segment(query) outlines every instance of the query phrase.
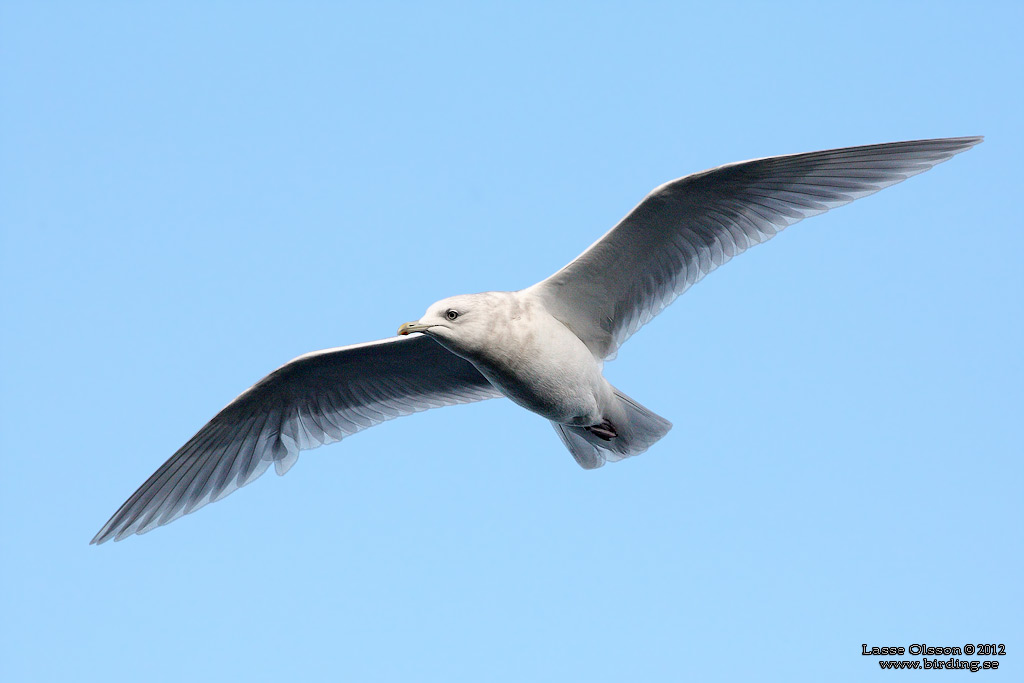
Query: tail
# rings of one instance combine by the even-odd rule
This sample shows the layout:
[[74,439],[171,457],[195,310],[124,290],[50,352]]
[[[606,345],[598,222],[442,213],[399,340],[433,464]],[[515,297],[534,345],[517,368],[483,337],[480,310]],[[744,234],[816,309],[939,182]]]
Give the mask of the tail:
[[616,435],[606,440],[583,427],[575,427],[552,422],[553,426],[561,439],[581,467],[588,469],[600,468],[606,462],[613,462],[642,453],[666,434],[673,427],[670,422],[647,409],[615,389],[615,393],[626,419],[621,419],[613,425]]

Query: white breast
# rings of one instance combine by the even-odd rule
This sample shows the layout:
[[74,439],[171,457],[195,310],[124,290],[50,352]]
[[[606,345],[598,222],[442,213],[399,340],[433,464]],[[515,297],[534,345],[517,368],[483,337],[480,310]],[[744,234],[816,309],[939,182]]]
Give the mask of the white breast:
[[563,324],[548,314],[542,305],[521,292],[516,292],[520,304],[495,343],[482,357],[469,359],[502,393],[521,406],[559,423],[581,426],[600,424],[604,409],[613,399],[611,387],[601,374],[602,365],[583,342]]

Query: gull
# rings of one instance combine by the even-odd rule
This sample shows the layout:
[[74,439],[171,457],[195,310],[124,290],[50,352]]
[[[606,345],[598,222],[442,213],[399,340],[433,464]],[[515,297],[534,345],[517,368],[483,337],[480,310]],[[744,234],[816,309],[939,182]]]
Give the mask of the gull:
[[419,320],[401,325],[395,338],[307,353],[278,368],[233,400],[166,461],[117,511],[92,539],[93,545],[149,531],[222,498],[259,477],[273,463],[279,476],[287,473],[302,451],[335,442],[384,421],[432,408],[504,396],[548,420],[579,465],[588,470],[644,452],[668,432],[672,424],[619,391],[602,376],[603,366],[629,337],[700,279],[738,254],[769,239],[789,225],[873,193],[923,172],[984,140],[980,136],[889,143],[763,158],[729,164],[673,180],[656,188],[607,233],[557,273],[525,290],[454,296],[432,304]]

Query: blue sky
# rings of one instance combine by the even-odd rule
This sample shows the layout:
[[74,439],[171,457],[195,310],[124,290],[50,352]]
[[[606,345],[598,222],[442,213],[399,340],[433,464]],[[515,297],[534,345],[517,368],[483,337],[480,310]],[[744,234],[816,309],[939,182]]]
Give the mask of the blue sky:
[[[860,646],[1006,642],[1002,681],[1021,669],[1022,367],[1020,190],[1022,13],[1020,3],[730,4],[545,4],[129,3],[7,3],[0,10],[0,211],[5,367],[0,415],[6,459],[0,501],[5,549],[0,656],[4,680],[591,680],[868,680],[885,675]],[[655,186],[671,178],[739,159],[883,141],[984,134],[985,144],[904,184],[796,226],[714,272],[627,343],[605,373],[625,392],[674,422],[674,430],[648,454],[589,473],[578,468],[545,421],[504,400],[416,414],[308,453],[284,479],[271,474],[219,503],[145,536],[95,548],[87,542],[112,512],[154,469],[229,400],[282,362],[307,351],[385,337],[444,295],[532,285],[577,255]]]

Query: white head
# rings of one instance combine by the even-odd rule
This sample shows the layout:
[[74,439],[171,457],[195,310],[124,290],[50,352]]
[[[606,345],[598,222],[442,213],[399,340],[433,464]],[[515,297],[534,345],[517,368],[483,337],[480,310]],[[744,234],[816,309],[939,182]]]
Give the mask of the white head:
[[418,321],[403,324],[398,331],[399,335],[421,332],[429,335],[450,350],[460,355],[477,355],[483,352],[508,323],[510,317],[508,308],[514,298],[508,292],[487,292],[479,294],[460,295],[444,299],[432,304]]

